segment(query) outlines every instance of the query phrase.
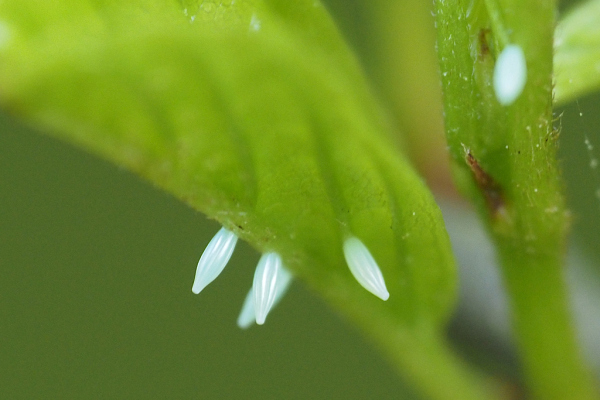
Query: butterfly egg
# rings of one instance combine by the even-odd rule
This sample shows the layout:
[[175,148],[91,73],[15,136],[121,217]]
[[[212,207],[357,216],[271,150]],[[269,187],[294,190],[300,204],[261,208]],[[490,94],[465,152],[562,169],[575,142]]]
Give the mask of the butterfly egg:
[[198,294],[221,273],[231,257],[238,239],[234,233],[222,227],[209,243],[202,255],[198,264],[192,290],[193,293]]
[[496,97],[499,103],[504,106],[509,106],[519,97],[522,92],[526,82],[527,76],[527,67],[524,53],[520,46],[512,44],[505,47],[497,58],[494,70],[493,81],[493,85]]
[[246,297],[243,304],[242,309],[239,316],[237,320],[237,325],[242,329],[246,329],[250,327],[255,321],[254,296],[254,292],[252,288],[251,288]]
[[260,259],[255,272],[253,283],[255,316],[257,324],[262,325],[265,321],[268,314],[274,303],[277,291],[278,280],[281,276],[282,261],[279,255],[271,252],[272,253],[265,253]]
[[384,301],[389,298],[389,293],[387,290],[383,276],[379,267],[375,260],[365,245],[357,237],[351,237],[346,239],[343,245],[343,250],[346,261],[351,272],[357,281],[367,290]]
[[[242,329],[246,329],[254,323],[256,319],[254,289],[251,288],[246,297],[236,324]],[[292,274],[281,264],[276,281],[275,297],[271,309],[275,307],[283,297],[287,291],[292,280]]]

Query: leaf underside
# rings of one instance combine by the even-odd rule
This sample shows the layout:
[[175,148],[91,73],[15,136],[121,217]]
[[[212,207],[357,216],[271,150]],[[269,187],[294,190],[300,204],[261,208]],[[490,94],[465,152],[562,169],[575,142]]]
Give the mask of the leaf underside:
[[[447,318],[455,299],[455,270],[440,212],[422,182],[389,138],[390,127],[371,95],[358,66],[319,2],[303,1],[290,5],[283,1],[255,2],[238,0],[218,2],[99,1],[3,2],[0,6],[0,19],[10,35],[0,51],[0,100],[4,112],[57,137],[72,142],[133,171],[234,231],[260,251],[278,251],[289,269],[345,311],[366,320],[387,319],[406,329],[441,326]],[[341,245],[347,236],[356,235],[367,245],[381,268],[392,297],[384,303],[358,286],[345,265]]]

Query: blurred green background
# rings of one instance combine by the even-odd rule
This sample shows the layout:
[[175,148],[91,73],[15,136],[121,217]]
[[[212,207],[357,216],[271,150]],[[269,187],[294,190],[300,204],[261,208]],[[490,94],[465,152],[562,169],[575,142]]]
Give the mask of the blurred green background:
[[[197,259],[220,226],[128,172],[4,117],[0,117],[0,399],[67,398],[93,398],[312,399],[417,399],[362,336],[297,281],[264,326],[241,331],[235,323],[260,255],[241,242],[225,272],[198,297],[191,290]],[[435,93],[435,66],[419,64],[429,59],[433,63],[433,48],[422,48],[433,38],[432,25],[404,41],[415,46],[411,51],[399,43],[407,58],[391,59],[384,56],[395,43],[382,40],[394,33],[376,29],[378,15],[362,2],[333,0],[328,4],[344,33],[358,53],[380,97],[399,127],[410,133],[405,141],[422,170],[441,198],[448,193],[446,158],[437,156],[424,159],[423,152],[441,154],[443,146],[438,102],[424,108],[423,103],[436,93],[412,98],[421,84]],[[574,239],[593,261],[597,272],[600,210],[600,173],[589,166],[592,159],[600,156],[600,96],[594,94],[564,108],[560,141],[566,192],[573,214]],[[514,368],[509,358],[499,360],[493,344],[459,333],[469,331],[469,327],[457,327],[454,339],[487,369],[494,372]],[[422,81],[415,81],[410,71],[394,71],[395,62],[423,73]],[[428,12],[429,2],[415,11],[407,1],[407,19],[419,20],[413,12]],[[385,85],[396,77],[391,89],[385,90]],[[596,148],[588,151],[586,139]]]

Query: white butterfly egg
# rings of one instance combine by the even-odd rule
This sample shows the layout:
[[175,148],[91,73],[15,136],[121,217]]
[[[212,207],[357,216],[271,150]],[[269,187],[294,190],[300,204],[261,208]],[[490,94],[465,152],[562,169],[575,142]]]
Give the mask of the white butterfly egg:
[[[237,321],[238,326],[243,329],[247,329],[249,327],[256,321],[255,300],[254,288],[251,288],[245,300],[240,314]],[[287,270],[283,264],[281,264],[278,273],[276,284],[276,291],[274,300],[272,305],[267,312],[278,304],[278,302],[282,299],[290,285],[292,278],[292,274]],[[258,302],[262,304],[262,301]]]
[[222,272],[232,255],[238,239],[234,233],[224,228],[222,228],[213,238],[208,245],[200,258],[197,268],[195,278],[193,283],[192,292],[198,294]]
[[365,245],[357,237],[351,237],[346,239],[343,246],[343,250],[346,261],[351,272],[357,281],[368,291],[385,301],[389,298],[389,293],[386,287],[384,279],[380,269],[375,260]]
[[505,47],[498,57],[495,65],[493,79],[493,84],[496,97],[499,103],[504,106],[510,106],[519,97],[523,90],[527,79],[527,69],[525,55],[520,46],[512,44]]

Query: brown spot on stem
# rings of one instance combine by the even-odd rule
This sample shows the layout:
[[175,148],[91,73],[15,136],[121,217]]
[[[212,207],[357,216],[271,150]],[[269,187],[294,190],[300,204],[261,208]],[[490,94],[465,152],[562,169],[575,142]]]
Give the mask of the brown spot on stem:
[[498,183],[493,179],[491,175],[484,171],[469,149],[465,148],[465,159],[473,174],[476,183],[483,195],[490,214],[494,217],[505,215],[506,211],[505,206],[505,202],[502,189]]
[[487,36],[490,32],[491,34],[491,29],[487,28],[481,28],[478,34],[479,50],[480,59],[482,60],[490,54],[490,48],[488,42]]

